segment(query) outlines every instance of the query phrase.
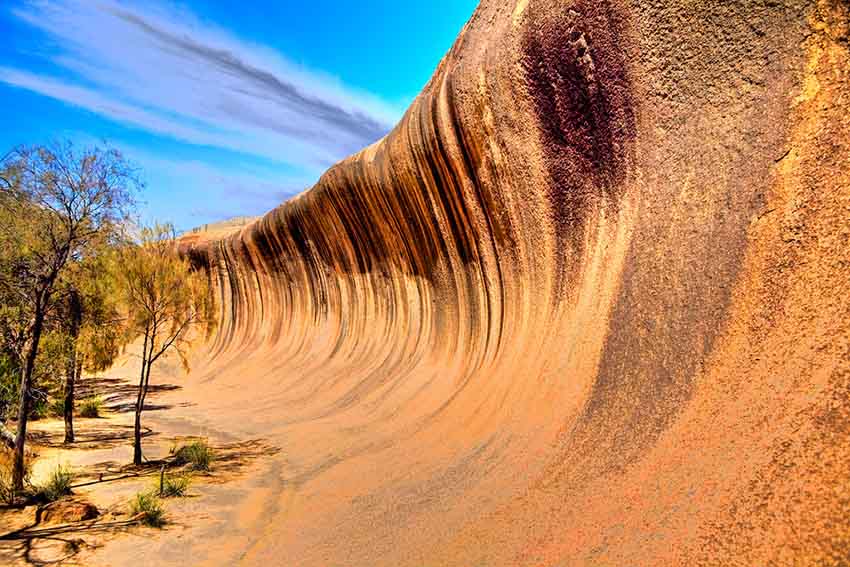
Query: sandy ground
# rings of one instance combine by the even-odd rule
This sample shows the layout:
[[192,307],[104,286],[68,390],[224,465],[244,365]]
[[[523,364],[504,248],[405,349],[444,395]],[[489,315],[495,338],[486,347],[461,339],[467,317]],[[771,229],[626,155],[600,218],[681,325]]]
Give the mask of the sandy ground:
[[[97,520],[62,526],[35,524],[35,505],[21,510],[0,510],[0,565],[37,565],[58,563],[65,565],[130,565],[139,561],[159,565],[218,565],[234,563],[250,547],[253,540],[261,536],[266,496],[276,488],[267,482],[282,465],[281,459],[269,459],[280,452],[265,440],[241,438],[184,415],[190,394],[179,385],[160,382],[149,396],[149,406],[143,416],[145,458],[151,462],[166,458],[175,445],[188,438],[206,437],[216,455],[210,473],[194,472],[187,497],[164,499],[167,522],[163,530],[128,524],[128,501],[137,493],[156,485],[159,473],[156,464],[138,470],[128,466],[132,459],[133,384],[120,376],[130,374],[132,365],[124,365],[108,378],[86,378],[81,385],[83,392],[99,392],[108,408],[103,418],[75,418],[77,442],[71,447],[63,446],[64,422],[55,418],[31,423],[31,448],[37,455],[32,465],[32,483],[41,484],[58,464],[70,467],[76,473],[72,498],[95,504],[101,513]],[[167,365],[161,376],[175,370]]]

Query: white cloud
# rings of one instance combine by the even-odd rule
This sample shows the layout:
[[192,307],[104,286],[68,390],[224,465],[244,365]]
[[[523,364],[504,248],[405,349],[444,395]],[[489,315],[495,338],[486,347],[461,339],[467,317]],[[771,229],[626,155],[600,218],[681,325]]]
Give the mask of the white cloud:
[[73,104],[125,124],[188,143],[223,148],[298,166],[316,172],[383,136],[400,116],[399,110],[370,95],[348,88],[332,77],[300,67],[270,49],[242,40],[186,11],[154,3],[130,5],[113,0],[33,0],[12,9],[17,17],[43,32],[49,40],[50,59],[62,72],[52,76],[0,66],[0,81]]

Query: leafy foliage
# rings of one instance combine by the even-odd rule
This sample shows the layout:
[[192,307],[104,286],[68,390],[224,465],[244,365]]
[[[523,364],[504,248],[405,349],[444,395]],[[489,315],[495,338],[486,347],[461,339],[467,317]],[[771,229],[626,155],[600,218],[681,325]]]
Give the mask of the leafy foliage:
[[[58,330],[49,330],[42,336],[41,344],[33,372],[33,383],[38,386],[31,389],[31,402],[29,414],[31,419],[39,419],[55,413],[54,403],[62,403],[59,399],[62,389],[62,379],[63,365],[69,347],[67,337]],[[20,365],[15,354],[0,354],[0,417],[9,416],[9,409],[15,407],[19,401],[20,381]],[[56,415],[61,415],[61,410]]]
[[188,366],[186,351],[191,331],[196,327],[205,325],[210,320],[211,304],[207,280],[204,274],[193,271],[189,261],[178,253],[173,227],[165,224],[141,229],[138,244],[125,246],[120,249],[117,276],[122,292],[126,314],[125,341],[130,342],[139,337],[144,337],[134,431],[134,464],[142,464],[140,417],[149,386],[152,366],[169,351],[176,352],[184,366]]
[[147,352],[143,354],[152,364],[170,348],[176,352],[185,366],[187,362],[185,352],[191,328],[209,323],[212,306],[206,275],[193,270],[188,260],[178,253],[175,233],[172,225],[156,225],[141,229],[138,245],[122,247],[119,253],[118,276],[127,314],[127,324],[125,328],[125,342],[130,342],[141,336],[148,336]]
[[40,420],[49,417],[50,413],[50,409],[47,397],[40,392],[35,392],[30,406],[29,419],[34,420]]
[[76,353],[78,332],[75,326],[71,341],[57,339],[56,345],[62,345],[63,356],[56,358],[44,354],[42,339],[45,334],[65,331],[61,308],[69,294],[76,297],[72,267],[82,265],[95,255],[100,247],[114,245],[133,203],[133,191],[140,186],[131,167],[116,150],[95,148],[79,151],[70,143],[28,148],[19,148],[2,160],[0,195],[0,333],[3,351],[11,352],[20,365],[21,378],[17,440],[14,461],[14,484],[19,491],[23,485],[24,444],[32,399],[40,399],[46,407],[47,394],[33,387],[45,378],[57,376],[48,366],[55,361],[71,370],[65,374],[73,379],[76,365],[68,353]]
[[133,190],[139,186],[132,170],[117,150],[95,148],[79,151],[70,143],[47,147],[19,148],[13,154],[4,176],[11,182],[0,194],[0,287],[13,301],[4,304],[12,307],[5,317],[12,325],[11,343],[20,348],[25,340],[35,307],[47,309],[55,306],[68,272],[67,268],[89,258],[93,250],[115,240],[133,202]]
[[14,408],[17,403],[18,399],[20,376],[20,369],[16,359],[10,355],[0,352],[0,421],[4,420],[9,413],[10,408]]
[[155,495],[148,492],[141,492],[134,497],[130,504],[130,516],[136,516],[143,513],[142,521],[144,524],[153,527],[162,527],[165,523],[165,517],[164,510],[160,501]]
[[36,497],[40,500],[48,502],[52,502],[72,493],[70,488],[74,478],[73,472],[67,467],[59,464],[51,473],[46,484],[36,489]]
[[51,417],[62,417],[64,413],[64,399],[60,397],[53,397],[48,404],[48,412]]
[[214,458],[213,451],[207,444],[205,440],[196,440],[179,448],[174,455],[175,464],[179,465],[190,464],[194,470],[208,471]]
[[95,397],[88,398],[82,401],[79,406],[79,416],[87,418],[95,418],[100,417],[103,409],[103,400],[98,396],[93,396]]
[[168,474],[163,476],[161,491],[158,483],[154,490],[157,491],[162,498],[174,497],[180,497],[184,496],[191,482],[189,476],[185,475],[174,475]]
[[58,398],[61,393],[65,363],[71,346],[69,338],[62,330],[53,326],[43,335],[33,371],[33,382],[36,386],[35,397],[46,402],[47,398],[54,393]]
[[118,258],[114,246],[124,244],[112,242],[93,250],[92,254],[70,267],[67,281],[78,293],[82,303],[81,307],[83,315],[82,324],[77,341],[77,355],[83,359],[85,370],[89,372],[100,372],[106,370],[113,362],[118,355],[121,347],[123,318],[120,309],[120,292],[115,275],[120,268],[116,264]]

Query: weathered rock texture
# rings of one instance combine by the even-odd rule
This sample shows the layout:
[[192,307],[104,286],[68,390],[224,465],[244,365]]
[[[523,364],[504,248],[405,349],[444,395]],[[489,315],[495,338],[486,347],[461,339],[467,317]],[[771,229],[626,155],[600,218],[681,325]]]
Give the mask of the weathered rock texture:
[[316,186],[228,238],[196,242],[192,258],[210,270],[221,310],[210,363],[196,373],[212,392],[209,403],[228,408],[235,428],[270,431],[282,443],[279,492],[263,502],[272,520],[246,551],[247,562],[325,566],[524,565],[847,565],[850,559],[850,57],[847,1],[835,0],[658,1],[647,0],[484,0],[403,120],[385,139],[329,169]]
[[40,509],[36,512],[36,522],[42,524],[63,524],[80,522],[97,518],[99,514],[98,508],[88,502],[68,499],[62,499],[48,504]]

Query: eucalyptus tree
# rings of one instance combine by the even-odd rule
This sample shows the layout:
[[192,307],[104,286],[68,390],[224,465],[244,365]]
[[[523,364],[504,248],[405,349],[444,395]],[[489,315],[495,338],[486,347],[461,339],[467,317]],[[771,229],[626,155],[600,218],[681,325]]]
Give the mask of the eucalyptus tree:
[[135,408],[133,464],[142,464],[141,431],[141,417],[149,387],[152,367],[165,354],[172,350],[187,367],[187,349],[194,330],[205,327],[209,323],[210,303],[208,283],[205,273],[193,271],[187,258],[179,254],[173,228],[167,224],[142,229],[137,244],[121,248],[117,274],[126,308],[126,342],[143,339],[138,390]]
[[107,242],[91,248],[88,256],[70,265],[62,283],[66,290],[64,303],[62,307],[62,329],[66,338],[66,343],[63,396],[63,414],[65,426],[65,443],[72,443],[75,439],[73,419],[76,386],[84,369],[89,372],[105,371],[112,364],[119,352],[123,320],[118,309],[118,292],[113,275],[114,247],[121,244],[116,242]]
[[15,345],[20,367],[20,384],[13,466],[13,487],[17,492],[23,488],[25,440],[32,394],[34,368],[48,315],[65,299],[62,279],[69,266],[86,258],[94,247],[113,238],[127,219],[133,203],[133,193],[140,185],[133,169],[117,150],[97,147],[80,150],[70,143],[59,143],[49,146],[25,147],[16,149],[7,156],[0,186],[0,292],[13,297],[18,325]]

